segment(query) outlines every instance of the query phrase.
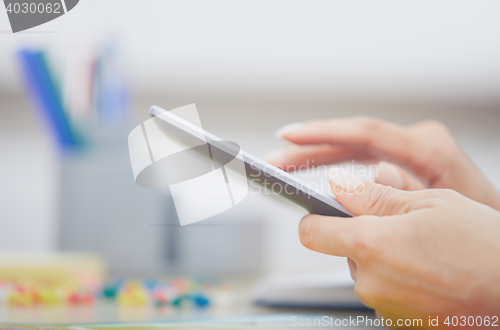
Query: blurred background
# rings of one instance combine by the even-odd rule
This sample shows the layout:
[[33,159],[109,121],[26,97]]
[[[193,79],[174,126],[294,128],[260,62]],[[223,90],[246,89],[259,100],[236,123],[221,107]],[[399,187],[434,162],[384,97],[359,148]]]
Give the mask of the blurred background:
[[[406,125],[425,119],[438,119],[446,124],[469,155],[498,188],[500,184],[500,38],[499,1],[251,1],[83,0],[70,12],[55,20],[23,32],[12,34],[6,12],[0,9],[0,169],[2,176],[0,191],[0,249],[4,252],[35,252],[74,251],[97,253],[111,276],[212,275],[259,276],[278,273],[298,273],[347,268],[345,260],[311,252],[300,245],[296,228],[305,211],[263,196],[248,196],[239,206],[204,222],[207,226],[175,228],[175,212],[169,193],[135,186],[128,156],[127,136],[131,129],[149,118],[148,109],[153,103],[168,110],[195,102],[205,129],[225,139],[239,143],[244,150],[259,156],[286,144],[272,136],[275,130],[286,123],[323,118],[368,115]],[[29,61],[40,54],[75,138],[65,144],[45,111],[30,74]]]

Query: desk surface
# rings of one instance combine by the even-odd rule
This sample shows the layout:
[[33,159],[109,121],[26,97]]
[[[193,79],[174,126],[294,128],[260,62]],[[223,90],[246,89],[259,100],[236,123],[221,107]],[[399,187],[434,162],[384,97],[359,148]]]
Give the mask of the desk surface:
[[125,322],[210,322],[222,320],[271,318],[279,314],[282,320],[288,320],[292,315],[301,316],[320,317],[325,316],[340,318],[356,317],[360,315],[371,318],[375,317],[373,312],[368,310],[358,311],[341,310],[274,308],[254,305],[249,294],[252,281],[236,281],[231,284],[235,290],[234,299],[224,304],[220,303],[204,309],[197,308],[190,306],[180,307],[166,306],[158,307],[151,305],[140,307],[120,306],[116,302],[104,301],[99,301],[92,305],[86,306],[73,306],[69,305],[22,307],[18,306],[0,305],[0,324],[84,324],[94,323]]

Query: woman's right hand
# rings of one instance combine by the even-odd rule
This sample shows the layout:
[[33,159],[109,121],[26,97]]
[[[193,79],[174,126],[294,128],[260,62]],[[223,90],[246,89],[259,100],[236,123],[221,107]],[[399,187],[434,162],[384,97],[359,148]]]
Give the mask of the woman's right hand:
[[462,324],[462,318],[472,317],[474,323],[494,317],[497,325],[500,308],[500,242],[498,238],[500,231],[500,213],[489,207],[471,200],[451,190],[433,189],[410,192],[402,191],[365,180],[343,169],[333,169],[328,173],[331,189],[342,205],[357,216],[352,218],[331,217],[311,214],[302,219],[299,229],[301,243],[306,247],[317,252],[348,258],[352,277],[356,281],[355,290],[362,302],[377,311],[377,316],[393,320],[392,326],[398,325],[398,319],[422,319],[424,328],[431,328],[427,322],[429,318],[439,317],[439,328],[448,328],[444,323],[447,317],[457,316]]
[[369,117],[353,117],[336,119],[312,121],[287,125],[278,130],[276,134],[280,137],[290,141],[293,145],[269,154],[264,158],[271,164],[290,171],[302,166],[331,164],[356,159],[380,160],[376,182],[403,190],[419,190],[427,188],[445,188],[454,190],[476,201],[500,210],[500,195],[492,185],[460,147],[446,126],[436,121],[424,121],[407,127]]

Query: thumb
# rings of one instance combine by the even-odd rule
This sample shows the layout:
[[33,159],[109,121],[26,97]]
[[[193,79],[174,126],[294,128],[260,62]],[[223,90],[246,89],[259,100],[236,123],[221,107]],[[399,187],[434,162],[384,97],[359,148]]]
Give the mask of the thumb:
[[412,192],[403,191],[390,187],[368,181],[356,175],[350,171],[340,168],[333,168],[327,174],[331,189],[340,203],[350,211],[357,215],[375,215],[380,216],[402,214],[411,210],[416,200]]

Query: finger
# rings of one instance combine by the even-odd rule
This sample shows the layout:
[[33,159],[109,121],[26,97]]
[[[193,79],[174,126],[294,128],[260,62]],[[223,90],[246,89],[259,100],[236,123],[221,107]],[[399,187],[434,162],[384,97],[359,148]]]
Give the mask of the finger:
[[331,168],[328,173],[328,177],[332,191],[341,204],[354,214],[359,215],[374,215],[381,216],[403,214],[415,208],[417,199],[422,197],[416,192],[409,192],[403,191],[365,180],[351,172],[341,168]]
[[327,165],[340,162],[354,160],[365,160],[372,159],[373,156],[364,151],[346,147],[340,147],[328,144],[322,144],[320,145],[290,145],[282,149],[276,150],[264,156],[263,159],[271,164],[279,167],[288,172],[294,171],[302,167],[310,167],[314,166]]
[[377,175],[374,182],[384,185],[389,186],[401,190],[411,191],[418,190],[422,190],[427,188],[426,185],[413,175],[396,165],[383,161],[378,164],[377,169]]
[[336,256],[347,257],[351,257],[352,245],[353,239],[358,231],[362,229],[361,223],[365,220],[361,218],[344,218],[330,217],[311,214],[302,219],[299,226],[299,234],[302,245],[311,250],[318,252]]
[[389,158],[409,168],[414,173],[428,181],[433,180],[433,172],[427,170],[429,158],[429,147],[419,139],[412,135],[408,129],[398,125],[373,118],[359,117],[307,122],[286,126],[278,130],[276,134],[292,143],[304,145],[313,144],[323,144],[327,143],[339,146],[361,148],[366,148],[382,157]]

